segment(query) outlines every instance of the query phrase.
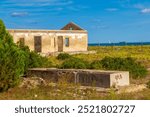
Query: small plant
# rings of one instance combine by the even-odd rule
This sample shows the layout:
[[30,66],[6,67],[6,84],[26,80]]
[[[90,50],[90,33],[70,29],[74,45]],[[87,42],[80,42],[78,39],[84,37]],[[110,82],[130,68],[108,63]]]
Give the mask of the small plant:
[[111,57],[105,57],[105,58],[101,60],[102,67],[108,70],[114,70],[129,71],[130,73],[132,78],[136,79],[145,77],[147,74],[147,69],[135,60],[132,58],[127,58]]
[[90,65],[90,68],[93,69],[102,69],[102,65],[100,61],[96,60],[97,61],[93,61]]
[[32,68],[41,67],[51,67],[52,66],[52,62],[48,59],[49,58],[43,57],[37,53],[33,52],[30,52],[29,55],[29,63],[28,68]]
[[46,57],[44,57],[37,53],[33,51],[29,51],[31,50],[27,47],[29,46],[21,46],[19,43],[18,46],[24,53],[25,57],[25,75],[29,67],[30,68],[45,67],[52,67],[52,62]]
[[70,69],[70,68],[79,69],[84,69],[89,68],[89,63],[88,62],[78,58],[72,58],[68,59],[62,63],[63,64],[59,67],[65,69],[67,68]]
[[72,56],[67,53],[60,53],[57,57],[58,60],[65,60],[71,58],[71,57]]

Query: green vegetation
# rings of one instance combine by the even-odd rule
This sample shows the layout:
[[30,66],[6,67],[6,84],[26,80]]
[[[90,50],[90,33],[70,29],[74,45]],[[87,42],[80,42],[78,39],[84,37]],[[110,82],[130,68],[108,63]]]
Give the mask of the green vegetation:
[[100,60],[96,60],[92,62],[90,66],[91,69],[103,69],[102,64]]
[[19,77],[24,73],[25,62],[25,58],[24,51],[23,51],[16,46],[13,42],[13,40],[12,38],[6,30],[4,24],[2,20],[0,20],[0,91],[4,91],[10,88],[15,86],[19,83],[20,79]]
[[146,76],[147,75],[147,71],[146,68],[139,63],[135,62],[137,61],[135,60],[134,59],[129,57],[130,58],[126,58],[112,57],[114,58],[110,57],[106,57],[99,62],[101,63],[103,68],[109,70],[114,70],[129,71],[131,76],[131,77],[136,79],[138,78],[142,78]]
[[145,67],[143,66],[138,62],[134,59],[130,57],[126,58],[114,57],[106,57],[101,60],[97,60],[93,61],[90,63],[87,61],[80,59],[76,57],[70,57],[70,59],[65,60],[60,66],[60,68],[67,69],[93,69],[110,70],[115,70],[124,71],[128,71],[130,72],[130,76],[135,79],[142,78],[143,78],[147,75],[147,71]]
[[71,58],[72,56],[67,53],[60,53],[57,57],[58,60],[65,60]]
[[52,66],[52,62],[46,57],[43,57],[37,53],[29,50],[30,49],[26,46],[20,47],[22,46],[18,45],[21,50],[24,51],[26,57],[25,64],[26,62],[25,67],[26,72],[28,68],[32,68],[43,67],[51,67]]
[[137,61],[141,62],[141,64],[142,64],[146,67],[150,67],[150,46],[116,46],[112,47],[108,46],[92,46],[94,47],[89,47],[88,50],[91,51],[97,51],[97,53],[95,54],[86,54],[88,55],[81,54],[75,55],[73,56],[84,60],[85,60],[89,62],[91,62],[95,60],[100,60],[106,57],[115,57],[126,58],[130,57],[136,60]]
[[89,68],[89,66],[88,62],[81,59],[72,57],[72,58],[66,60],[61,64],[60,68],[67,69],[72,69],[70,68],[79,69],[85,69]]
[[[70,55],[66,53],[59,54],[57,57],[52,56],[48,57],[42,57],[39,53],[31,52],[28,47],[24,46],[20,41],[17,45],[13,43],[13,40],[9,33],[6,31],[5,26],[0,19],[0,93],[0,99],[150,99],[150,77],[145,77],[147,74],[147,70],[145,69],[150,67],[150,46],[127,46],[121,47],[117,46],[113,47],[89,47],[89,50],[94,50],[98,52],[95,54],[84,54]],[[54,87],[51,83],[49,85],[43,86],[33,89],[29,89],[21,88],[17,86],[20,83],[21,79],[20,77],[26,73],[28,68],[34,68],[36,67],[54,67],[66,69],[91,69],[114,70],[124,70],[130,72],[131,83],[136,84],[146,84],[148,89],[146,89],[138,93],[127,93],[117,94],[112,88],[112,91],[106,93],[98,92],[94,87],[92,88],[81,89],[79,85],[70,84],[64,81],[66,80],[59,81]]]
[[5,91],[12,87],[13,87],[19,84],[20,80],[20,76],[25,74],[28,68],[39,67],[48,67],[52,66],[52,64],[48,58],[40,56],[40,55],[34,52],[30,52],[29,48],[23,45],[21,42],[17,45],[13,43],[13,39],[10,35],[6,30],[5,26],[2,20],[0,20],[0,92],[3,91]]
[[[89,63],[90,63],[94,62],[95,65],[95,61],[99,61],[106,57],[117,58],[130,58],[134,59],[138,64],[140,61],[140,64],[147,68],[149,68],[150,66],[150,54],[149,56],[150,50],[150,46],[116,46],[112,47],[106,46],[99,46],[95,47],[97,46],[93,47],[89,47],[88,50],[91,51],[97,51],[97,53],[95,54],[82,54],[72,55],[72,57],[78,58],[88,62]],[[54,66],[55,67],[59,66],[65,61],[63,60],[58,60],[57,57],[49,57],[49,58],[52,62]],[[90,67],[94,69],[97,66],[97,64],[94,68],[94,64]]]

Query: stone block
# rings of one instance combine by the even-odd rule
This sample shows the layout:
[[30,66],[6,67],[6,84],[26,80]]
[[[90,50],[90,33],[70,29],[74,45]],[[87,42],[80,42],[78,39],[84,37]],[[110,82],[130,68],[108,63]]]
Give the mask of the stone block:
[[74,69],[55,69],[39,68],[33,69],[35,68],[28,70],[28,77],[39,77],[50,80],[51,81],[56,83],[61,80],[66,80],[68,82],[74,83],[78,84],[78,83],[82,85],[80,86],[89,86],[100,87],[107,88],[121,86],[128,86],[130,84],[129,81],[129,72],[127,71],[110,71],[92,70],[84,70],[78,69],[80,70]]

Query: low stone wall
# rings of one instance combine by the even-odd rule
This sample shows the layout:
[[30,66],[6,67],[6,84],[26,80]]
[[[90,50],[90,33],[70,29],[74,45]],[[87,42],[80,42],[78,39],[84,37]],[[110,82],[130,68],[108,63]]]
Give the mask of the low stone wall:
[[98,52],[94,51],[74,51],[72,52],[56,52],[44,53],[40,53],[41,56],[57,56],[61,53],[67,53],[71,55],[82,54],[96,54]]
[[78,84],[78,83],[82,85],[83,86],[91,86],[100,87],[109,88],[113,86],[128,86],[129,84],[129,72],[125,71],[109,71],[91,70],[85,70],[67,69],[58,69],[40,68],[33,68],[28,70],[28,77],[39,77],[50,80],[51,81],[56,83],[60,80],[64,80],[64,79],[68,81],[69,82]]

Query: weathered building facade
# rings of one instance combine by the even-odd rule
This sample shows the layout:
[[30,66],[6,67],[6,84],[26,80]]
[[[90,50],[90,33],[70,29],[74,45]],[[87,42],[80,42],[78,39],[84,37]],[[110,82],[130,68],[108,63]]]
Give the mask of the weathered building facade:
[[8,29],[9,32],[13,37],[15,43],[21,42],[25,45],[28,46],[31,51],[33,51],[41,53],[45,53],[62,52],[82,52],[87,51],[88,39],[88,35],[87,31],[81,28],[72,22],[68,24],[60,30],[38,30],[20,29]]

